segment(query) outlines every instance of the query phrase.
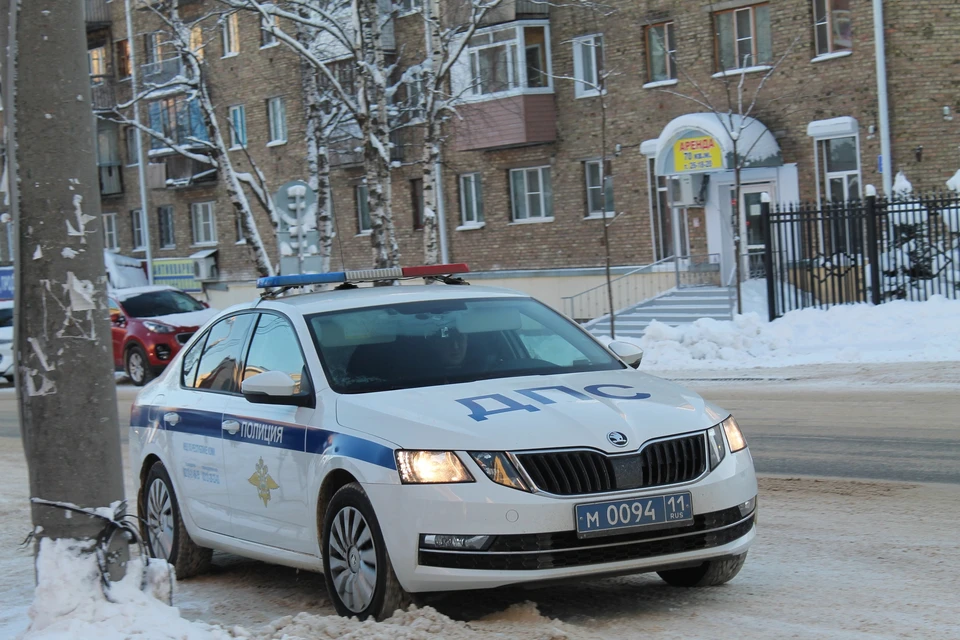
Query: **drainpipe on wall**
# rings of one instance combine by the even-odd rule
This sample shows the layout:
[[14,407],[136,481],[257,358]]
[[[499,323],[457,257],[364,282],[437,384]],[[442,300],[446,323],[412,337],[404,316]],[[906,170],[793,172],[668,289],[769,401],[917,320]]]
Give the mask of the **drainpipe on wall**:
[[[150,285],[154,284],[152,253],[145,175],[145,158],[143,150],[143,137],[140,127],[140,105],[137,101],[133,106],[133,111],[137,143],[138,175],[142,225],[141,225],[145,247],[145,255],[147,267],[147,278]],[[130,62],[132,97],[136,98],[138,87],[138,71],[136,63],[136,46],[132,24],[130,0],[125,0],[125,12],[128,48],[130,56]]]
[[873,12],[875,45],[876,77],[881,148],[881,165],[883,189],[887,197],[892,196],[892,187],[893,181],[888,99],[887,76],[885,57],[885,39],[883,21],[883,0],[873,0]]

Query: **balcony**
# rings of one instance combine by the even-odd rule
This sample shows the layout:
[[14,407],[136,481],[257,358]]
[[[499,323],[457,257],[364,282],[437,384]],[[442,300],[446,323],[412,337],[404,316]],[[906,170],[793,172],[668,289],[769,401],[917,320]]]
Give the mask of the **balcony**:
[[94,111],[99,111],[112,110],[117,104],[115,93],[115,83],[113,77],[103,75],[97,76],[91,75],[91,98]]
[[498,24],[527,19],[543,19],[549,17],[549,3],[533,0],[504,0],[493,10],[488,13],[482,22],[482,26]]
[[176,153],[155,159],[147,164],[147,179],[148,187],[152,189],[174,189],[215,182],[217,178],[217,170],[210,165],[184,156]]
[[122,170],[120,164],[111,164],[107,165],[101,164],[99,168],[100,192],[102,196],[118,195],[123,193]]
[[84,0],[84,11],[86,27],[88,31],[92,31],[109,26],[111,23],[110,6],[107,0]]
[[556,138],[556,108],[553,94],[536,93],[515,95],[499,99],[463,104],[457,108],[463,118],[454,124],[455,132],[454,149],[458,151],[485,150],[554,142]]
[[143,83],[147,85],[161,85],[169,81],[178,76],[183,74],[183,61],[179,56],[175,56],[157,61],[146,63],[141,66],[141,78]]

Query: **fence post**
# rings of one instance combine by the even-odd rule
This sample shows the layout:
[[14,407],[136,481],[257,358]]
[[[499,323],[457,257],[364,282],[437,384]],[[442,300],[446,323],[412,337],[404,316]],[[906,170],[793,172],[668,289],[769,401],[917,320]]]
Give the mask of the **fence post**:
[[865,212],[867,231],[868,256],[870,267],[871,302],[875,305],[881,304],[882,298],[880,273],[879,240],[877,229],[876,191],[872,185],[866,185]]
[[761,224],[764,242],[764,268],[766,279],[766,284],[768,304],[768,319],[772,322],[777,316],[776,303],[775,294],[776,296],[773,267],[773,261],[772,222],[770,218],[770,197],[768,193],[764,192],[761,196]]

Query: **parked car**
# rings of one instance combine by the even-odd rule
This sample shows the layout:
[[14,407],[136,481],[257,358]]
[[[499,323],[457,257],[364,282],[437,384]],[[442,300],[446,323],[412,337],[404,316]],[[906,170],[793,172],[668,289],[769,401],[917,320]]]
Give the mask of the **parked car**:
[[218,313],[181,290],[164,286],[149,286],[110,291],[110,317],[112,325],[112,333],[114,364],[118,371],[125,371],[135,385],[142,386],[162,371],[180,349],[207,320]]
[[0,375],[9,383],[14,383],[14,378],[13,337],[14,317],[13,318],[14,309],[12,300],[0,301]]

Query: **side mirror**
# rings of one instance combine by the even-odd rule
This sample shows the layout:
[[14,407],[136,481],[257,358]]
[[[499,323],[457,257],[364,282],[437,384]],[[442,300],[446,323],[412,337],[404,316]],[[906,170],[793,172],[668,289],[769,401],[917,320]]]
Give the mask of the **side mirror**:
[[314,406],[314,398],[308,393],[295,393],[296,383],[289,375],[281,371],[267,371],[253,376],[244,380],[241,384],[241,391],[246,400],[252,403],[263,404],[288,405],[310,407]]
[[200,303],[205,309],[209,309],[210,307],[210,306],[207,302],[203,301],[200,301]]
[[122,313],[118,312],[113,312],[110,316],[111,323],[118,327],[122,327],[126,325],[126,320]]
[[609,349],[629,366],[633,368],[638,368],[641,362],[643,355],[643,350],[638,346],[633,344],[620,341],[614,341],[608,344]]

